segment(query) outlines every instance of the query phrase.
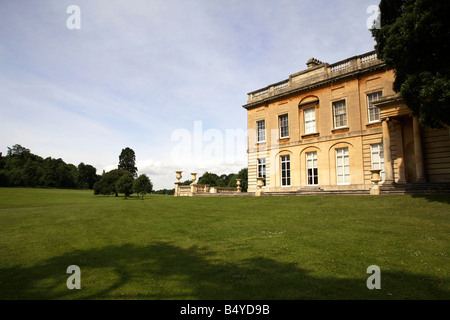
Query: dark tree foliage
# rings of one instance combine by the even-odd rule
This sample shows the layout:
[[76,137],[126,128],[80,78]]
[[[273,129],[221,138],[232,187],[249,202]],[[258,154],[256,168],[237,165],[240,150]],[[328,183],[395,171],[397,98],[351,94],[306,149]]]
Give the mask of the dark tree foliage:
[[96,173],[96,168],[88,164],[84,164],[83,162],[78,165],[78,185],[81,189],[82,188],[92,189],[95,182],[97,182],[99,178],[98,177]]
[[219,177],[218,175],[213,173],[205,172],[198,180],[197,184],[208,185],[209,185],[213,187],[218,186],[219,186],[218,182],[220,178]]
[[244,168],[239,171],[237,178],[242,180],[241,183],[241,188],[242,192],[247,192],[248,188],[248,168]]
[[223,174],[220,176],[214,173],[205,172],[199,179],[197,183],[200,184],[207,184],[213,187],[237,187],[236,179],[242,179],[241,184],[241,191],[246,192],[248,188],[248,179],[247,168],[245,168],[240,170],[238,174]]
[[122,149],[120,156],[119,154],[119,160],[118,169],[125,170],[129,171],[132,175],[134,177],[138,176],[137,175],[137,167],[135,166],[136,158],[135,153],[131,148],[127,147],[128,148]]
[[153,188],[153,183],[152,185],[151,181],[147,175],[143,174],[142,174],[134,181],[133,186],[133,191],[139,195],[141,195],[143,200],[144,195],[151,192]]
[[160,189],[162,190],[158,190],[153,192],[154,194],[169,195],[174,195],[175,189]]
[[422,0],[382,0],[379,5],[381,16],[381,29],[372,29],[372,35],[376,42],[375,48],[380,58],[385,61],[387,65],[395,70],[396,77],[393,87],[394,91],[401,94],[406,104],[419,118],[421,124],[437,128],[450,124],[450,9],[450,1]]
[[125,195],[125,197],[126,197],[130,196],[133,192],[133,184],[134,180],[131,174],[124,174],[124,175],[120,177],[118,181],[116,183],[116,189],[118,193],[121,193]]
[[190,185],[192,184],[192,180],[187,180],[182,183],[183,186]]
[[117,183],[122,176],[127,175],[132,177],[130,172],[126,170],[116,169],[103,173],[99,181],[94,184],[93,189],[95,195],[113,195],[118,196],[119,191],[117,187]]
[[[95,168],[89,165],[80,164],[78,168],[74,165],[65,163],[62,159],[56,159],[49,157],[44,159],[34,154],[28,149],[17,144],[12,147],[8,147],[8,151],[6,156],[0,158],[0,186],[7,187],[40,187],[63,188],[91,188],[98,178]],[[88,167],[88,172],[83,172],[82,166]]]
[[30,149],[25,148],[18,144],[17,144],[11,147],[7,147],[8,151],[7,152],[7,156],[17,156],[22,158],[28,156],[26,155],[30,155]]

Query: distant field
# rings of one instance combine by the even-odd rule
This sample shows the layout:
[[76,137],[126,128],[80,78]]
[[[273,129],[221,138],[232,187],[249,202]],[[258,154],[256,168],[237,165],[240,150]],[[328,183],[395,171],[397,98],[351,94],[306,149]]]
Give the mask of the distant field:
[[[92,191],[10,188],[0,188],[0,299],[284,299],[449,299],[450,195],[394,196],[231,197],[185,198],[157,195],[146,196],[144,200],[133,198],[94,196]],[[78,265],[81,270],[81,290],[69,290],[66,285],[68,265]],[[366,268],[375,264],[381,268],[381,290],[368,290]]]

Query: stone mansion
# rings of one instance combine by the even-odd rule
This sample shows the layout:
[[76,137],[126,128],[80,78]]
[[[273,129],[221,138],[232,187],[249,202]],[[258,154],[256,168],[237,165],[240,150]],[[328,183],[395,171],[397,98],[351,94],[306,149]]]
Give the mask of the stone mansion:
[[380,169],[383,186],[406,185],[416,183],[427,183],[450,182],[450,129],[432,129],[420,126],[417,117],[412,114],[392,88],[395,75],[377,56],[374,51],[331,64],[325,63],[312,58],[307,63],[307,69],[290,75],[288,79],[269,85],[264,88],[248,93],[248,101],[243,107],[247,110],[248,130],[248,192],[256,192],[257,177],[263,178],[264,192],[276,192],[311,190],[369,190],[372,186],[370,169]]

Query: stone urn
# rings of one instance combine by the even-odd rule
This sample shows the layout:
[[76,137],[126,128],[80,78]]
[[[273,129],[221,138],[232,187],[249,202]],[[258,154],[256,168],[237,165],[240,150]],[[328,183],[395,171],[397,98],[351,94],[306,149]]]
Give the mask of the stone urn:
[[374,184],[374,185],[370,190],[370,194],[373,195],[379,195],[380,193],[380,188],[378,184],[382,180],[380,175],[381,169],[372,169],[371,171],[370,169],[371,175],[371,180]]
[[260,189],[264,186],[264,178],[262,177],[258,177],[257,180],[257,188]]
[[180,181],[180,180],[182,177],[182,172],[184,171],[176,171],[176,177],[178,180],[179,183]]
[[197,173],[191,173],[191,177],[192,185],[196,180]]
[[241,183],[242,179],[236,179],[237,188],[237,192],[240,193],[241,191]]
[[262,177],[258,177],[257,180],[257,189],[255,193],[255,196],[261,196],[262,192],[262,188],[264,185],[264,178]]

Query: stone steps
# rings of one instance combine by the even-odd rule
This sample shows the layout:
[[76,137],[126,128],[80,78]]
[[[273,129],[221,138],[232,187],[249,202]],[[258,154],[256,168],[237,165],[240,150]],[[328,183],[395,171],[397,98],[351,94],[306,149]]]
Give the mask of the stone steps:
[[[410,194],[450,194],[450,183],[415,183],[413,184],[398,184],[391,186],[380,186],[381,191],[381,195]],[[315,188],[307,188],[294,191],[270,192],[262,192],[261,196],[302,196],[325,195],[370,195],[370,190],[364,190],[358,189],[350,190],[324,190],[319,187]],[[239,193],[197,193],[193,196],[200,197],[218,197],[255,196],[255,192],[245,192]]]
[[197,193],[196,192],[195,197],[211,197],[220,196],[220,197],[225,196],[236,197],[249,196],[253,196],[256,194],[251,192],[250,193],[244,192],[239,193],[235,192],[237,193]]
[[298,191],[275,192],[264,192],[263,191],[262,196],[300,196],[323,195],[369,195],[369,190],[326,190],[328,191],[323,190],[319,190],[315,191],[311,190],[300,190]]

